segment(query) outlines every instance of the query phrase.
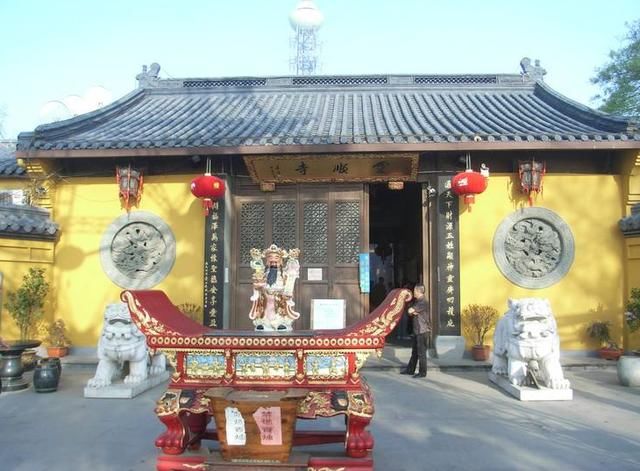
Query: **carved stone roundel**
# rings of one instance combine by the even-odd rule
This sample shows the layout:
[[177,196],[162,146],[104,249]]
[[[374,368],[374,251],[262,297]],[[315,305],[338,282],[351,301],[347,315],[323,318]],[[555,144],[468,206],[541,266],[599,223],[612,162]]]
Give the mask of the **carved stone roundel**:
[[497,228],[493,242],[493,250],[494,258],[498,267],[505,277],[517,285],[527,288],[544,288],[552,285],[566,275],[573,261],[574,253],[574,241],[573,236],[567,224],[555,213],[545,208],[525,208],[506,217]]
[[153,287],[165,278],[170,271],[175,261],[175,238],[170,228],[164,221],[154,214],[142,211],[136,211],[119,217],[107,228],[102,238],[100,249],[100,254],[103,268],[108,277],[120,287],[128,289],[147,289]]

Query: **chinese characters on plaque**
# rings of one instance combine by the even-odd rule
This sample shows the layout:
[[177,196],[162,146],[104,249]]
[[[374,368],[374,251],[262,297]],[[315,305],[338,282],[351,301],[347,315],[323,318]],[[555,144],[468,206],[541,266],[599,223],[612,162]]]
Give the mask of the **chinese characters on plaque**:
[[363,154],[351,154],[343,156],[338,154],[322,154],[287,156],[244,156],[245,162],[253,181],[263,183],[287,183],[357,181],[367,181],[374,182],[415,180],[417,175],[418,159],[418,153],[397,153]]
[[223,251],[224,243],[224,200],[214,201],[210,212],[205,221],[205,247],[204,280],[205,284],[203,310],[204,312],[204,325],[214,328],[222,328],[223,301],[221,296],[224,286],[224,256]]
[[459,271],[459,203],[458,196],[451,191],[451,177],[439,176],[438,181],[438,210],[437,214],[438,240],[438,297],[439,335],[460,335]]

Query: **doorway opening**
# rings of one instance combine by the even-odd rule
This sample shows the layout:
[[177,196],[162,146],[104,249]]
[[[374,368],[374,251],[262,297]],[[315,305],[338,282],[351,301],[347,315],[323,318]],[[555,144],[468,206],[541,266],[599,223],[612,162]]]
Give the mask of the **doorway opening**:
[[[421,188],[418,183],[405,183],[403,190],[390,190],[386,184],[371,184],[369,188],[369,242],[371,293],[370,291],[370,311],[383,301],[386,294],[392,289],[400,287],[412,288],[416,283],[423,283],[422,264],[422,225]],[[388,341],[404,343],[410,341],[411,327],[404,315],[397,327],[388,337]]]

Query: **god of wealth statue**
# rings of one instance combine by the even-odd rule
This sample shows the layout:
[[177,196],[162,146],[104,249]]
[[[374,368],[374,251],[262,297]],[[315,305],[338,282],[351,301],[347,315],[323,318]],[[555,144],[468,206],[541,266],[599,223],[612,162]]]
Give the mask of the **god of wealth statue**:
[[251,297],[252,305],[249,316],[255,326],[255,330],[274,331],[291,331],[293,321],[299,318],[300,314],[292,309],[295,304],[292,299],[296,280],[299,276],[299,249],[284,250],[273,244],[263,251],[255,248],[250,250],[251,258],[250,265],[254,272],[252,277],[253,285],[253,293]]

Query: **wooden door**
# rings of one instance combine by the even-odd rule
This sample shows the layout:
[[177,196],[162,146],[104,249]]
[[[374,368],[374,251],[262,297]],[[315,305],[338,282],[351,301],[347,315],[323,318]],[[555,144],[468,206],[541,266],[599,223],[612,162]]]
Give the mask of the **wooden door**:
[[366,188],[361,184],[322,185],[280,185],[275,192],[265,193],[253,188],[239,188],[234,200],[234,235],[231,246],[232,251],[231,290],[232,295],[230,323],[231,328],[252,329],[252,324],[248,316],[252,288],[249,250],[254,247],[263,249],[274,243],[282,248],[289,249],[296,247],[300,249],[300,274],[295,291],[295,310],[301,313],[301,317],[293,326],[297,329],[310,329],[310,308],[312,299],[346,299],[347,325],[361,319],[368,307],[368,297],[360,293],[358,255],[368,249],[368,213]]

